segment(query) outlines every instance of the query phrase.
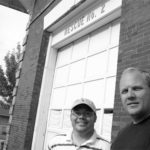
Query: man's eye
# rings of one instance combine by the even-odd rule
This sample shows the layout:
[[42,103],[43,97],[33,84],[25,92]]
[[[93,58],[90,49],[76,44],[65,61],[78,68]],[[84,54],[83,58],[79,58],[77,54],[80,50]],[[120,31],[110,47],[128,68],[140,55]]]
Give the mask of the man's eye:
[[75,111],[75,114],[80,115],[81,115],[81,112],[79,111]]
[[85,112],[86,117],[87,116],[91,115],[91,112]]
[[139,91],[144,88],[141,87],[134,87],[133,90],[138,91]]
[[79,111],[74,111],[74,114],[78,116],[84,115],[85,116],[91,116],[93,113],[90,111],[81,112]]
[[121,91],[121,94],[126,94],[128,91],[128,89],[125,89]]

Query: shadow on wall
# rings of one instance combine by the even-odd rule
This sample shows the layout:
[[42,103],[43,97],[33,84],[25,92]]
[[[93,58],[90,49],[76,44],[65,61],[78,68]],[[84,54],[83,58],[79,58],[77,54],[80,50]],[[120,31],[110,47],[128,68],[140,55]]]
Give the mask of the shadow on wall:
[[3,150],[4,146],[4,141],[0,141],[0,150]]

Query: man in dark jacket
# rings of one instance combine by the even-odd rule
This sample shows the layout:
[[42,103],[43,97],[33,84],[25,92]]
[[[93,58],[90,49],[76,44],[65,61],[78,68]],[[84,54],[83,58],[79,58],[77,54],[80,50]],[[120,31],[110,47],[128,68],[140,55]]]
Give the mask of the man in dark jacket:
[[137,68],[127,68],[122,74],[120,82],[120,93],[121,99],[123,106],[126,111],[131,117],[133,121],[123,129],[120,131],[117,137],[113,143],[111,147],[111,150],[150,150],[150,74]]

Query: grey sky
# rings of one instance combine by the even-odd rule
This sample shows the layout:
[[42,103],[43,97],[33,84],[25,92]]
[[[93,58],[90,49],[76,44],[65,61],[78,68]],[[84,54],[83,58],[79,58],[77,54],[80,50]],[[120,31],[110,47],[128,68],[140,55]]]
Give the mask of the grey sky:
[[5,7],[0,5],[0,65],[4,66],[4,63],[3,59],[7,52],[12,50],[12,49],[16,48],[18,42],[22,43],[22,42],[24,38],[26,33],[25,30],[28,22],[29,16],[30,15],[25,14],[15,10]]

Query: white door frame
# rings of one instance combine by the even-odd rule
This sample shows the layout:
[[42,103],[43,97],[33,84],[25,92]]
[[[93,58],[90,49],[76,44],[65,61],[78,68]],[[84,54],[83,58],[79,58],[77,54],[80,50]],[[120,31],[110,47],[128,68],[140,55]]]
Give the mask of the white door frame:
[[[50,104],[50,100],[52,88],[53,79],[57,54],[57,49],[69,43],[74,40],[75,40],[92,31],[102,26],[107,23],[120,17],[121,15],[121,2],[115,6],[114,4],[114,8],[103,16],[99,17],[87,24],[83,27],[79,28],[72,33],[66,37],[62,34],[67,27],[67,25],[62,28],[60,22],[59,27],[60,25],[61,29],[50,31],[55,28],[53,27],[55,24],[44,30],[51,32],[50,38],[49,39],[49,43],[47,51],[46,62],[44,68],[43,78],[42,82],[40,95],[35,125],[33,139],[32,146],[32,150],[42,150],[44,146],[44,142],[46,129],[47,123],[48,109]],[[73,16],[78,16],[77,11],[75,11]],[[68,13],[65,17],[66,20],[66,17],[70,18],[69,14]],[[111,2],[117,0],[108,0]],[[93,12],[100,8],[96,8]],[[89,7],[87,10],[90,12]],[[70,15],[72,15],[71,12]]]

